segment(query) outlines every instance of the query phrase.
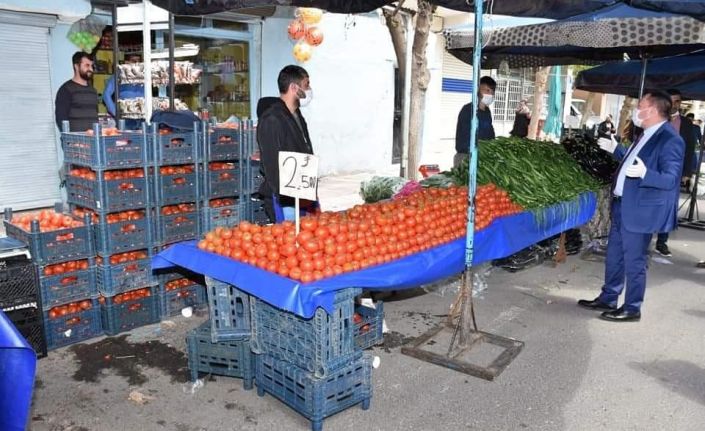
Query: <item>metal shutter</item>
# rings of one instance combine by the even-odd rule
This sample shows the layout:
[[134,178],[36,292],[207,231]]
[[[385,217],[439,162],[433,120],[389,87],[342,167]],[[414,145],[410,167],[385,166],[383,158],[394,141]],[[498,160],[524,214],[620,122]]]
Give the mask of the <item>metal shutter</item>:
[[464,105],[471,102],[472,84],[472,66],[462,62],[450,54],[446,50],[443,57],[441,107],[440,132],[440,139],[454,139],[458,114]]
[[0,208],[26,209],[47,206],[60,199],[55,128],[49,66],[48,27],[0,23],[0,59],[0,140]]

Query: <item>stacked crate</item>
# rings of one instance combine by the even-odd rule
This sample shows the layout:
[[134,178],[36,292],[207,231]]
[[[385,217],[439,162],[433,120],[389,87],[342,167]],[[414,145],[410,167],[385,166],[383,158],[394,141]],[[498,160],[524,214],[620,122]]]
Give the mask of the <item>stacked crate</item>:
[[155,213],[152,202],[151,180],[154,170],[151,165],[149,142],[146,131],[103,130],[97,123],[91,132],[62,132],[62,144],[66,173],[67,200],[74,214],[90,216],[93,222],[93,234],[95,245],[98,300],[94,305],[99,305],[103,330],[111,335],[158,321],[159,315],[159,297],[155,279],[152,274],[151,265],[155,236]]
[[[43,229],[38,221],[33,221],[29,230],[13,222],[12,210],[5,209],[5,228],[8,236],[19,241],[27,247],[33,261],[15,265],[6,273],[10,287],[21,290],[32,287],[35,292],[21,303],[16,301],[11,310],[20,318],[23,326],[30,326],[36,331],[37,321],[42,321],[46,346],[49,350],[87,339],[101,334],[100,317],[95,300],[97,294],[95,272],[93,243],[90,221],[87,217],[80,226],[49,230]],[[53,211],[62,213],[62,207],[59,203]],[[69,214],[57,217],[67,217],[76,222]]]

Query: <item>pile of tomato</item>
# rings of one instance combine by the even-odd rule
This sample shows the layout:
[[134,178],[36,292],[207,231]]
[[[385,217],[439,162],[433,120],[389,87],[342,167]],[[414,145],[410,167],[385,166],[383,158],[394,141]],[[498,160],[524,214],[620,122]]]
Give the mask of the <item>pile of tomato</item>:
[[235,200],[230,198],[221,198],[219,199],[213,199],[209,201],[209,206],[212,208],[216,208],[235,205]]
[[34,220],[38,221],[40,231],[43,232],[53,231],[62,229],[73,228],[84,226],[83,222],[74,218],[67,214],[59,213],[53,210],[42,210],[36,213],[26,214],[13,217],[10,223],[19,227],[25,231],[31,232],[31,225]]
[[163,206],[160,211],[162,215],[169,215],[189,213],[195,212],[196,208],[195,204],[191,203],[184,203],[180,204]]
[[45,266],[42,272],[44,276],[50,276],[63,274],[83,270],[87,270],[89,267],[89,263],[87,259],[82,259],[84,260],[79,260],[49,265]]
[[[104,171],[104,180],[117,180],[137,178],[144,178],[144,171],[140,168],[133,169],[123,169]],[[69,175],[72,176],[89,180],[97,180],[97,173],[89,168],[73,166],[69,171]]]
[[[145,218],[145,210],[128,210],[125,211],[107,214],[106,218],[106,222],[110,224],[122,222],[140,220]],[[72,212],[75,216],[82,218],[86,215],[90,215],[93,224],[99,223],[99,216],[92,210],[81,207],[76,207]]]
[[518,213],[523,211],[522,207],[512,201],[508,193],[504,190],[491,183],[477,187],[476,191],[475,204],[476,204],[475,217],[475,231],[481,230],[487,227],[497,218]]
[[[103,128],[101,132],[102,136],[120,136],[121,132],[116,128]],[[85,133],[89,136],[94,136],[94,130],[92,129],[87,129]]]
[[228,170],[232,170],[237,168],[236,164],[232,162],[210,162],[209,165],[209,169],[213,171]]
[[197,284],[196,282],[187,278],[180,278],[167,282],[165,285],[165,290],[168,291],[174,290],[182,288],[191,286]]
[[[138,300],[147,297],[151,297],[151,292],[150,288],[143,288],[127,292],[113,296],[112,299],[113,304],[118,305],[124,303]],[[105,297],[101,296],[98,299],[100,304],[105,304]],[[131,312],[135,310],[130,309]]]
[[356,206],[349,210],[337,213],[327,212],[301,219],[301,232],[296,236],[294,223],[288,222],[264,227],[244,222],[233,228],[220,227],[208,233],[198,246],[202,249],[229,257],[305,283],[387,262],[425,250],[464,236],[465,230],[467,191],[466,187],[453,187],[447,189],[429,188],[399,200]]
[[[109,260],[110,264],[115,265],[139,260],[146,259],[148,256],[147,252],[143,250],[139,251],[134,251],[115,254],[110,256]],[[104,259],[100,256],[96,256],[96,260],[98,264],[102,264]]]
[[173,175],[186,174],[190,174],[194,172],[194,165],[176,165],[174,166],[161,166],[159,169],[161,175]]
[[[90,300],[81,300],[83,301],[78,301],[68,304],[54,307],[49,310],[48,315],[50,319],[54,319],[68,315],[74,314],[83,311],[88,310],[92,308],[92,304]],[[78,319],[75,323],[81,320],[77,318]]]

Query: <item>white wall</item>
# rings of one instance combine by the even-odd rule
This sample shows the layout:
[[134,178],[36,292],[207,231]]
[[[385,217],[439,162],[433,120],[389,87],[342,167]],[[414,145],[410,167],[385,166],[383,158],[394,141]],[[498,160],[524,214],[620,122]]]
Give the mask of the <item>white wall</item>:
[[427,64],[431,77],[425,98],[425,102],[423,117],[423,130],[420,159],[421,164],[434,164],[445,158],[446,147],[441,140],[443,133],[442,129],[444,122],[441,117],[442,78],[443,76],[443,56],[445,49],[445,40],[442,33],[438,34],[431,32],[429,36],[427,50]]
[[52,15],[56,15],[61,20],[67,22],[73,22],[82,18],[91,13],[91,5],[89,0],[0,0],[0,9],[10,10],[20,12],[39,13]]
[[[302,110],[308,124],[315,153],[321,157],[320,168],[321,175],[336,173],[362,171],[383,171],[391,169],[394,84],[394,67],[395,57],[388,30],[377,13],[353,16],[326,13],[319,25],[324,34],[324,43],[314,49],[312,60],[302,65],[309,72],[314,95],[312,104]],[[268,18],[264,24],[262,34],[262,97],[278,95],[276,80],[280,69],[289,64],[295,64],[292,54],[293,44],[288,40],[287,29],[290,19],[278,18]],[[351,18],[356,25],[351,26]]]

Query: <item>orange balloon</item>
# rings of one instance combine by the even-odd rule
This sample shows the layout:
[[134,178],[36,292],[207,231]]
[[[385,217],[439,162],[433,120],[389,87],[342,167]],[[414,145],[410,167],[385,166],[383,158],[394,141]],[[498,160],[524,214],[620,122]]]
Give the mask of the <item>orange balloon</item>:
[[323,32],[317,27],[312,27],[307,30],[306,35],[306,41],[309,45],[314,46],[319,46],[323,41]]
[[301,20],[297,19],[292,21],[291,21],[288,27],[288,33],[289,37],[293,40],[299,40],[303,38],[306,34],[306,26]]
[[311,59],[312,53],[312,49],[311,45],[307,44],[308,43],[302,41],[296,44],[293,49],[293,55],[297,62],[304,63]]

